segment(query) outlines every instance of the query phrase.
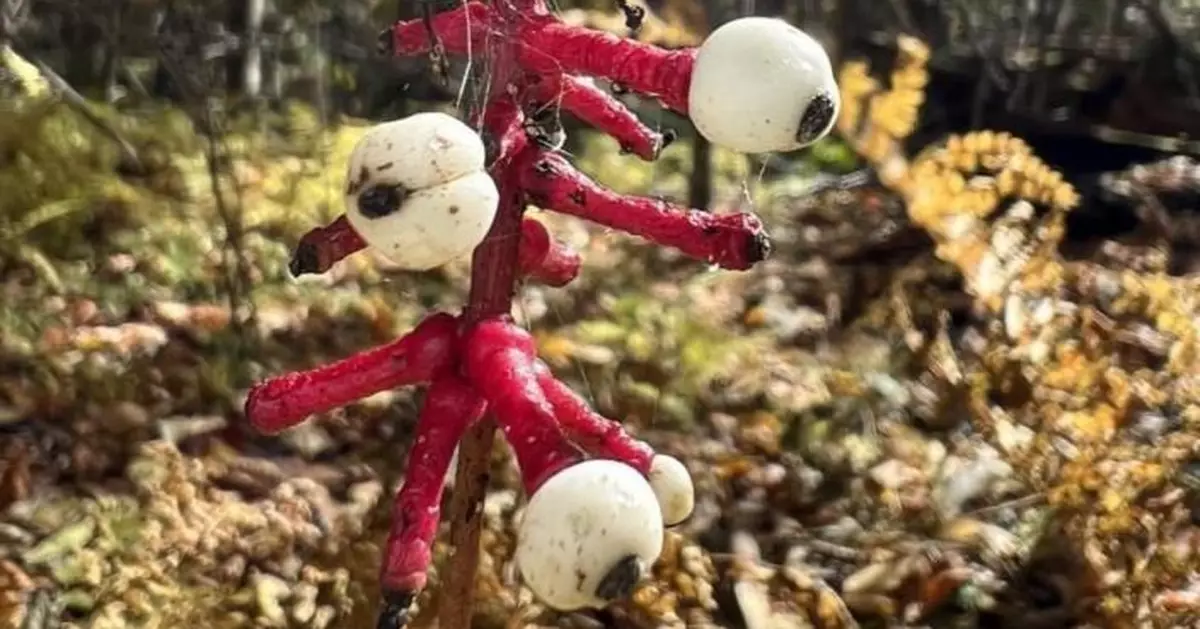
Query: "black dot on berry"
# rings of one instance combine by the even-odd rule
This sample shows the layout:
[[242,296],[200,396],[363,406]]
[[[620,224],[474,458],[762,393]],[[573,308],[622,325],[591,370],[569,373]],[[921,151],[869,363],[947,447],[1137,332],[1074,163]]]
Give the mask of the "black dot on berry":
[[390,215],[399,209],[406,196],[402,189],[398,186],[377,185],[362,191],[357,200],[357,206],[360,213],[365,217],[371,219],[381,218]]
[[451,205],[448,210],[451,215],[455,215],[459,213],[460,209],[458,206],[454,205]]
[[830,94],[823,92],[813,97],[802,116],[796,138],[799,143],[806,144],[815,141],[827,129],[836,113],[835,101]]

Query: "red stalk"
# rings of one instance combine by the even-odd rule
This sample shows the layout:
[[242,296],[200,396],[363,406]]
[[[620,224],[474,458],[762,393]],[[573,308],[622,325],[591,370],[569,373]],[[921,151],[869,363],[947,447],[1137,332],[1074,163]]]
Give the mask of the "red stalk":
[[577,170],[562,155],[541,151],[521,167],[521,184],[528,195],[538,206],[575,216],[647,239],[660,245],[676,248],[689,256],[733,270],[745,270],[769,255],[770,246],[763,225],[756,215],[745,213],[719,215],[678,206],[664,201],[620,194],[605,188]]
[[387,543],[381,578],[381,587],[395,591],[416,592],[425,587],[427,569],[432,557],[432,547],[440,520],[440,507],[444,483],[455,449],[467,428],[483,416],[486,404],[463,380],[447,371],[434,379],[426,395],[417,424],[417,435],[410,450],[403,484],[393,504],[391,531]]
[[246,415],[253,426],[262,433],[273,434],[296,425],[311,415],[326,412],[387,389],[427,382],[435,372],[450,364],[456,339],[457,324],[454,316],[441,313],[428,316],[408,334],[393,342],[352,356],[334,363],[269,379],[251,387],[245,407]]
[[[470,288],[463,324],[467,329],[486,319],[509,316],[517,277],[522,217],[526,201],[511,165],[529,144],[526,137],[518,132],[523,118],[516,95],[507,93],[510,88],[517,88],[518,69],[512,50],[517,33],[515,28],[505,28],[497,36],[489,26],[486,49],[493,81],[488,101],[480,115],[485,133],[497,143],[497,157],[489,170],[499,189],[499,207],[489,233],[473,253]],[[476,575],[479,561],[482,505],[490,478],[489,461],[495,438],[494,423],[485,419],[469,429],[460,444],[455,486],[449,508],[451,522],[450,543],[455,550],[448,563],[443,598],[452,604],[443,604],[439,610],[439,625],[445,629],[465,629],[471,625]],[[517,9],[503,0],[491,7],[503,18],[514,19]]]
[[566,436],[581,447],[590,455],[623,462],[635,468],[644,475],[648,475],[654,454],[649,445],[630,436],[619,423],[604,417],[592,410],[584,399],[563,383],[555,378],[546,365],[538,361],[535,367],[538,385],[553,408],[553,413]]

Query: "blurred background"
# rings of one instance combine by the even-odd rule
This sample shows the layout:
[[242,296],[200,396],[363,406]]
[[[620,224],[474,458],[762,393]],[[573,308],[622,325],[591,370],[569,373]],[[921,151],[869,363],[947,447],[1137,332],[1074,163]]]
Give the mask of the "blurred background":
[[[497,446],[475,625],[482,627],[1197,627],[1200,599],[1200,374],[1195,367],[1200,127],[1200,1],[1180,0],[648,0],[639,39],[667,47],[697,46],[714,27],[741,15],[780,16],[818,37],[831,53],[849,110],[832,136],[799,154],[747,157],[708,145],[685,120],[634,94],[619,95],[650,125],[681,136],[652,164],[620,153],[616,142],[562,116],[567,151],[580,169],[612,188],[719,212],[750,208],[762,215],[776,243],[774,256],[748,273],[714,271],[660,248],[574,220],[530,210],[584,255],[583,275],[564,290],[524,285],[514,310],[560,378],[653,445],[686,460],[697,480],[697,514],[672,534],[655,576],[628,601],[599,612],[556,615],[538,607],[518,585],[510,562],[520,486],[504,445]],[[369,124],[429,109],[462,112],[463,76],[476,60],[452,59],[448,81],[430,70],[429,58],[379,58],[375,36],[392,21],[420,17],[423,3],[361,0],[0,0],[0,627],[373,627],[378,556],[422,392],[393,391],[327,414],[273,439],[250,430],[240,409],[254,380],[334,360],[401,335],[430,310],[461,308],[469,280],[466,260],[426,273],[402,272],[363,252],[316,279],[292,280],[286,264],[300,235],[342,213],[346,157]],[[557,2],[564,21],[629,35],[615,2]],[[436,567],[415,626],[427,626],[438,603]],[[900,177],[879,175],[893,157],[914,166]],[[960,215],[973,238],[946,226]]]

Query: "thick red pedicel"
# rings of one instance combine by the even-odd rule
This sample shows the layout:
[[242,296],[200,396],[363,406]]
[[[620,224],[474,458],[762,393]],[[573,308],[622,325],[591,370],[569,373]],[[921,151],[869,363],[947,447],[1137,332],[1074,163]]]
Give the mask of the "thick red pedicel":
[[764,259],[770,252],[769,241],[760,219],[753,214],[741,213],[721,215],[682,207],[660,200],[619,194],[600,185],[577,170],[560,154],[542,151],[526,163],[521,172],[522,187],[534,202],[543,208],[569,214],[649,240],[657,244],[677,249],[689,256],[733,270],[743,270]]
[[528,334],[511,323],[499,318],[479,323],[463,337],[463,366],[470,382],[486,399],[517,459],[527,496],[532,495],[543,482],[559,471],[581,460],[581,452],[568,441],[560,429],[552,406],[538,386],[534,343]]
[[655,160],[664,144],[662,135],[653,131],[639,120],[635,114],[609,93],[588,80],[568,75],[553,74],[542,77],[534,86],[534,98],[544,103],[543,107],[561,107],[584,122],[617,140],[623,150],[630,152],[646,160]]
[[590,455],[623,462],[635,468],[644,475],[648,475],[654,454],[653,449],[647,444],[630,436],[618,422],[602,416],[591,409],[585,400],[566,385],[555,378],[547,366],[539,361],[535,367],[539,384],[546,398],[551,404],[565,435]]
[[427,318],[405,336],[393,342],[311,370],[291,373],[261,382],[250,390],[245,406],[245,414],[253,426],[262,433],[273,434],[295,425],[310,416],[337,408],[387,389],[427,382],[433,374],[450,363],[456,341],[457,321],[452,315],[438,313]]
[[324,273],[339,261],[365,248],[366,243],[350,224],[347,218],[343,213],[329,225],[311,230],[302,237],[290,264],[290,270],[294,276],[311,273]]
[[461,378],[448,371],[435,377],[427,392],[419,417],[415,436],[410,450],[403,484],[394,501],[391,518],[391,532],[387,541],[381,575],[381,585],[386,589],[411,592],[419,591],[425,585],[427,569],[432,556],[432,547],[440,520],[440,507],[445,477],[448,472],[456,446],[468,427],[483,416],[486,406],[482,398]]
[[522,33],[521,62],[526,69],[541,73],[570,73],[604,78],[632,91],[657,98],[666,107],[683,114],[688,113],[688,96],[692,70],[695,62],[696,48],[668,50],[649,44],[621,38],[609,33],[568,25],[556,20],[527,26]]
[[[433,30],[447,52],[462,55],[487,51],[486,40],[494,15],[488,6],[480,2],[469,2],[454,9],[435,14],[431,21]],[[395,23],[386,34],[386,42],[390,53],[396,56],[408,56],[427,53],[431,50],[431,43],[426,25],[419,19]]]

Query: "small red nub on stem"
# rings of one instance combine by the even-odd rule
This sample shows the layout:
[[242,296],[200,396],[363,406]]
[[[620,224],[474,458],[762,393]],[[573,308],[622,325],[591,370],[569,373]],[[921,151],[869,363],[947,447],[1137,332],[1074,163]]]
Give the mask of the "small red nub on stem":
[[543,224],[533,219],[525,218],[522,224],[521,246],[519,263],[522,274],[549,286],[558,287],[564,286],[573,280],[578,275],[582,262],[579,254],[566,245],[556,241]]

